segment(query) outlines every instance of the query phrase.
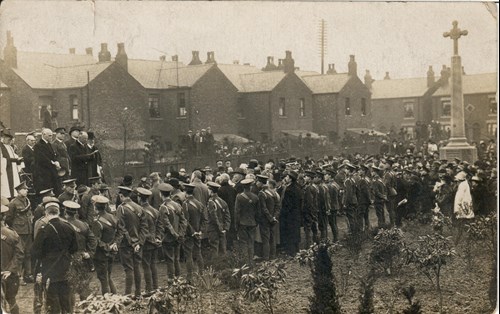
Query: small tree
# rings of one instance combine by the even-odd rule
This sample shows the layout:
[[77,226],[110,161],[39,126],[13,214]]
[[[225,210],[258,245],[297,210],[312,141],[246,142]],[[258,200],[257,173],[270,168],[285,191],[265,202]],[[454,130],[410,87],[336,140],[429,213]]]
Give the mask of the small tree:
[[373,301],[374,295],[374,285],[376,280],[374,267],[372,267],[366,276],[361,282],[361,293],[359,298],[360,300],[360,304],[358,310],[358,314],[371,314],[375,312]]
[[403,288],[401,292],[405,297],[407,300],[409,304],[407,308],[403,310],[403,314],[422,314],[421,306],[419,301],[414,301],[413,298],[416,292],[415,288],[412,286],[407,287],[409,288]]
[[282,262],[270,261],[261,264],[258,268],[251,270],[245,264],[242,268],[234,270],[233,275],[241,278],[241,285],[244,290],[243,294],[246,299],[253,302],[257,301],[261,302],[269,313],[273,314],[278,291],[287,276],[285,269],[285,264]]
[[390,229],[380,229],[374,239],[373,245],[370,258],[372,263],[377,266],[381,268],[390,275],[396,265],[395,265],[398,261],[398,257],[400,257],[405,245],[403,234],[402,230],[398,228],[394,228]]
[[439,296],[439,304],[440,314],[442,311],[443,299],[441,285],[441,273],[444,266],[448,264],[448,263],[456,253],[451,241],[451,237],[445,237],[437,233],[419,237],[417,247],[414,249],[407,249],[406,251],[408,255],[408,263],[414,264],[420,272],[426,276],[437,289]]
[[332,262],[329,254],[328,253],[328,248],[325,244],[320,244],[316,252],[311,271],[313,279],[313,289],[314,295],[310,299],[310,313],[317,314],[315,313],[332,314],[341,313],[341,309],[336,292],[336,290],[332,268]]

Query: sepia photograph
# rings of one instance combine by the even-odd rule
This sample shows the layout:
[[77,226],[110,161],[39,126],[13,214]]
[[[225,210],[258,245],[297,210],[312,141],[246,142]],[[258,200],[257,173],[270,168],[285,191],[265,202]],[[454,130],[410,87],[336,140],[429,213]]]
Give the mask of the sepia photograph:
[[58,1],[8,0],[0,2],[0,84],[1,314],[137,313],[238,314],[347,314],[498,313],[498,3],[489,2],[172,1]]

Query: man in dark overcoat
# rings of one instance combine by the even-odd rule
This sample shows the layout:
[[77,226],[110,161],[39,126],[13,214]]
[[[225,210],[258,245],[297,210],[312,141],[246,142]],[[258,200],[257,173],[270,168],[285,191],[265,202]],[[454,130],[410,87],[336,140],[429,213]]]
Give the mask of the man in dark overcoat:
[[79,136],[77,141],[68,148],[69,155],[71,160],[72,173],[72,177],[76,179],[77,186],[82,185],[82,184],[87,186],[89,185],[88,180],[90,172],[90,162],[93,160],[95,152],[90,152],[87,146],[88,134],[85,132],[81,132]]
[[35,155],[33,172],[34,186],[37,192],[48,189],[53,188],[56,195],[61,194],[61,187],[57,171],[61,167],[59,162],[57,160],[57,155],[51,144],[53,134],[50,129],[42,129],[41,139],[34,145],[34,155]]
[[282,199],[281,217],[280,224],[281,228],[280,232],[281,238],[280,242],[288,255],[293,256],[299,251],[300,236],[301,218],[303,198],[303,193],[301,188],[297,182],[298,174],[294,171],[290,171],[286,173],[284,180],[285,185],[281,187],[279,191]]

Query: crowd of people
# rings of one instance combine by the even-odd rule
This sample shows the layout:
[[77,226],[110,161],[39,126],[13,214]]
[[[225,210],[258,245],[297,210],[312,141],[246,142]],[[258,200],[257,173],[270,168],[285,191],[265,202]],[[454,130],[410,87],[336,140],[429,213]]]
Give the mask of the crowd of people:
[[[325,156],[318,160],[293,158],[265,161],[254,159],[233,168],[230,163],[217,162],[217,168],[194,169],[189,173],[184,169],[166,174],[153,173],[143,178],[134,178],[127,174],[116,188],[106,185],[100,176],[76,167],[81,160],[89,164],[96,154],[87,149],[76,152],[76,147],[85,146],[88,133],[80,131],[71,134],[76,144],[66,145],[69,166],[63,165],[55,148],[36,148],[41,145],[49,145],[52,131],[44,129],[40,139],[34,146],[33,189],[23,180],[11,181],[16,172],[11,171],[4,182],[16,182],[9,195],[2,192],[1,220],[2,226],[2,288],[12,313],[19,313],[15,298],[19,285],[33,284],[35,313],[41,313],[44,303],[48,313],[72,313],[77,294],[82,300],[90,294],[89,283],[94,275],[99,280],[102,293],[120,293],[138,296],[169,284],[175,277],[184,276],[191,282],[195,273],[201,274],[206,264],[215,263],[230,250],[242,250],[247,265],[253,267],[258,261],[297,255],[301,244],[305,247],[324,240],[339,241],[337,217],[346,216],[349,234],[357,236],[374,228],[400,226],[408,219],[438,211],[456,221],[496,212],[497,154],[488,154],[473,164],[458,159],[447,161],[430,152],[404,153],[390,151],[374,155]],[[125,272],[125,290],[118,292],[111,277],[117,255]],[[9,146],[10,130],[2,132],[2,156],[12,168],[22,158],[15,159]],[[159,278],[157,268],[166,264],[167,278]],[[66,166],[68,177],[62,179],[56,174]],[[376,213],[376,225],[369,220],[370,209]],[[76,285],[68,278],[77,273],[79,279]],[[181,269],[181,251],[185,260],[185,273]],[[37,170],[43,160],[44,172]],[[7,168],[2,166],[2,178]]]

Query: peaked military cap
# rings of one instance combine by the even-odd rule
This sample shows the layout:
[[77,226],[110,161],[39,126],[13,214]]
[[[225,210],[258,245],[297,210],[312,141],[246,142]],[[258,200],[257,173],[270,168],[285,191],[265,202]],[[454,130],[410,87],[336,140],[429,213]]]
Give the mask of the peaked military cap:
[[174,187],[171,185],[167,183],[162,183],[158,185],[158,189],[161,191],[166,192],[170,192],[174,190]]
[[18,191],[22,189],[28,189],[28,188],[25,181],[22,182],[17,186],[14,188]]
[[148,196],[152,195],[152,192],[150,190],[140,187],[139,187],[136,189],[138,193],[144,196]]
[[68,179],[61,182],[65,185],[68,185],[72,183],[75,183],[76,181],[76,179],[72,178],[74,179]]
[[72,212],[77,212],[78,209],[82,207],[77,203],[73,201],[67,200],[68,201],[64,201],[62,205],[65,207],[67,211]]
[[0,209],[1,207],[1,211],[0,212],[3,213],[8,212],[9,210],[8,206],[1,204]]
[[242,185],[248,185],[253,183],[254,181],[254,179],[247,178],[249,179],[245,179],[240,182]]
[[107,204],[109,203],[109,199],[106,197],[101,195],[97,195],[93,197],[93,201],[96,203],[101,204]]
[[185,184],[183,185],[185,190],[188,191],[193,191],[196,186],[192,184]]
[[99,176],[94,176],[96,177],[92,177],[88,178],[89,183],[94,183],[100,180],[102,178]]
[[[211,181],[210,180],[207,184],[208,187],[213,190],[218,190],[221,186],[217,183]],[[244,181],[246,180],[242,180],[242,182]]]
[[130,187],[124,186],[118,186],[118,190],[121,191],[125,191],[132,192],[132,189]]
[[256,175],[257,180],[263,183],[266,183],[269,178],[270,177],[263,175],[260,174]]

